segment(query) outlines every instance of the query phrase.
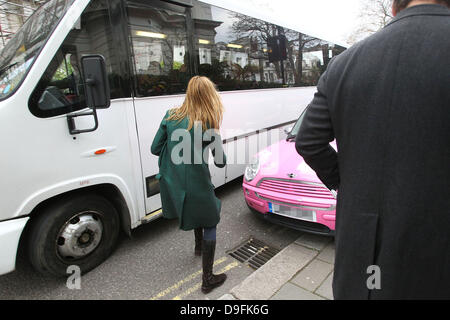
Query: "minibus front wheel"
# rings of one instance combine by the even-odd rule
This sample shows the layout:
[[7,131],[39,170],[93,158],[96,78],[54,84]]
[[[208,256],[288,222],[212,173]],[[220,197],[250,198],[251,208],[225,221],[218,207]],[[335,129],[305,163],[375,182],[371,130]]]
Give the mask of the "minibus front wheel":
[[77,266],[82,274],[91,270],[103,262],[112,252],[117,242],[120,226],[119,216],[114,206],[102,196],[90,194],[64,197],[48,206],[33,219],[28,244],[28,255],[31,263],[38,272],[57,276],[67,276],[69,272],[69,267]]

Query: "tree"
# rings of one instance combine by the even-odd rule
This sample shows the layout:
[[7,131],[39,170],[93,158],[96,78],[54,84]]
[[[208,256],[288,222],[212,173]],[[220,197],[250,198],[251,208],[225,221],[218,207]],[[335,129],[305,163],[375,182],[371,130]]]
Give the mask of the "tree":
[[[287,56],[290,64],[293,70],[295,84],[300,85],[302,81],[303,71],[303,52],[307,49],[323,45],[323,41],[317,38],[309,36],[305,34],[286,29],[285,30],[285,34],[288,41],[287,48],[288,52]],[[294,62],[295,53],[297,55]]]
[[[265,46],[267,43],[269,38],[277,35],[281,33],[285,35],[287,40],[287,55],[289,64],[294,75],[294,80],[296,85],[300,85],[302,80],[302,69],[303,53],[306,49],[320,46],[324,43],[319,39],[294,31],[285,28],[281,28],[273,24],[238,13],[232,13],[231,16],[235,21],[232,26],[231,33],[237,38],[242,38],[247,37],[255,39],[261,46]],[[280,62],[274,63],[278,79],[281,78],[281,73]],[[260,79],[264,79],[262,75]]]
[[373,34],[383,28],[393,19],[392,10],[392,0],[360,0],[360,13],[358,18],[359,24],[356,30],[348,37],[347,41],[349,44],[353,44]]
[[[267,43],[269,38],[277,35],[277,27],[274,25],[264,21],[241,14],[237,13],[230,13],[230,17],[234,20],[231,30],[231,32],[236,39],[245,38],[254,39],[261,47]],[[279,63],[274,63],[278,79],[281,77],[280,68]],[[261,79],[264,79],[263,69],[263,65],[261,64],[259,69]]]

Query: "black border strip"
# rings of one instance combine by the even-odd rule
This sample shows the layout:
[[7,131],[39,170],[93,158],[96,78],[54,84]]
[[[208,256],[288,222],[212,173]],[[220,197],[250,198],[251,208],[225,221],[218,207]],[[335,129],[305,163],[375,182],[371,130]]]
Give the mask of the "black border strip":
[[296,122],[299,119],[295,119],[297,120],[294,120],[283,123],[265,128],[254,131],[230,138],[226,139],[223,140],[223,144],[226,144],[231,142],[236,141],[240,139],[252,136],[256,134],[258,134],[262,131],[268,131],[282,127]]
[[172,0],[162,0],[160,1],[165,2],[171,4],[176,5],[187,8],[192,8],[195,7],[191,4],[185,3],[180,1]]

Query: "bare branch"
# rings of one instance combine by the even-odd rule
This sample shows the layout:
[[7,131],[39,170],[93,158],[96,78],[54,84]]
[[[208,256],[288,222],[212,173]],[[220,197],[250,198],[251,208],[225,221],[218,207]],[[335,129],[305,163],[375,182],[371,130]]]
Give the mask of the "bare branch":
[[361,8],[359,16],[359,25],[356,29],[349,37],[347,40],[350,44],[352,44],[361,40],[385,27],[393,18],[392,11],[392,0],[360,0]]

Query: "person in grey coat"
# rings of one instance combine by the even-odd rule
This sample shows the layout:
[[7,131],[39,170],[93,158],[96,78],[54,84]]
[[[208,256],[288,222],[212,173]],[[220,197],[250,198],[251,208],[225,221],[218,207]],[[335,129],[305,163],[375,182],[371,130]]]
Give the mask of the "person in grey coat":
[[[336,253],[333,289],[334,299],[450,299],[450,0],[434,1],[394,0],[393,7],[394,19],[384,29],[360,42],[331,60],[317,87],[317,92],[307,110],[296,140],[296,149],[328,188],[337,190]],[[337,143],[337,152],[328,144],[335,139]]]

